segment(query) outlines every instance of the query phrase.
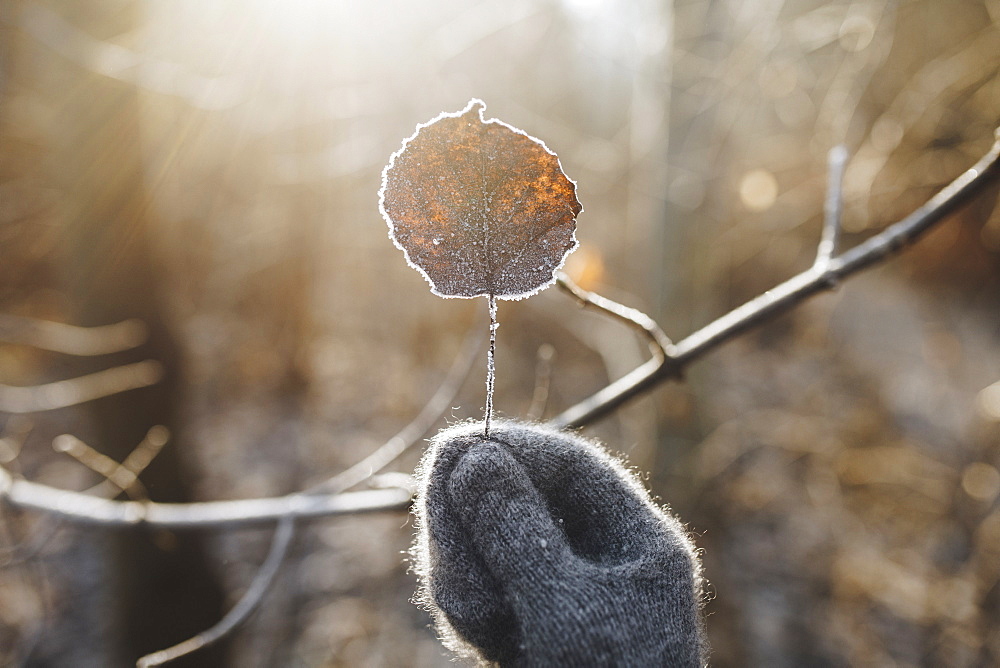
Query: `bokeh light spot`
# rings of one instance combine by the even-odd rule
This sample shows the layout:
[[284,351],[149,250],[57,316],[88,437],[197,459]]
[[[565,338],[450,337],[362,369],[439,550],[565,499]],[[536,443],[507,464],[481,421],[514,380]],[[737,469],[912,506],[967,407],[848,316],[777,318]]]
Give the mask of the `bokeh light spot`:
[[980,462],[975,462],[965,468],[962,475],[961,484],[963,489],[969,496],[981,501],[992,503],[1000,494],[1000,474],[994,466]]
[[981,414],[987,419],[995,421],[1000,421],[1000,380],[980,391],[977,397],[977,405]]
[[740,183],[739,190],[740,198],[745,207],[752,211],[764,211],[772,207],[777,199],[778,185],[774,176],[768,171],[761,169],[756,169],[745,174]]

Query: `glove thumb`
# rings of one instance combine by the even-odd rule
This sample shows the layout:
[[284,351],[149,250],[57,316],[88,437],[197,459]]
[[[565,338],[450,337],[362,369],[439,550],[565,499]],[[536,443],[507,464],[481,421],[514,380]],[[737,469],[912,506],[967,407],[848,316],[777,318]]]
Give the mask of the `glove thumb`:
[[530,585],[543,573],[549,572],[573,556],[562,529],[556,525],[542,496],[532,483],[526,471],[500,443],[485,441],[469,448],[456,465],[450,477],[448,488],[453,505],[473,539],[474,545],[487,566],[498,580],[512,587]]

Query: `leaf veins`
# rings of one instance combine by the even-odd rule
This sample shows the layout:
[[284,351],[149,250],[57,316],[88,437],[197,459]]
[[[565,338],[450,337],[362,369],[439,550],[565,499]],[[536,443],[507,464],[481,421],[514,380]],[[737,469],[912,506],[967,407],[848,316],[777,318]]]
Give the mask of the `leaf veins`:
[[379,207],[389,226],[390,237],[405,254],[408,262],[424,275],[434,293],[444,297],[490,296],[517,300],[533,294],[555,281],[554,274],[577,244],[575,237],[576,217],[581,211],[574,183],[563,173],[557,156],[539,140],[496,119],[484,120],[485,103],[475,98],[460,112],[444,113],[418,128],[393,155],[383,173]]

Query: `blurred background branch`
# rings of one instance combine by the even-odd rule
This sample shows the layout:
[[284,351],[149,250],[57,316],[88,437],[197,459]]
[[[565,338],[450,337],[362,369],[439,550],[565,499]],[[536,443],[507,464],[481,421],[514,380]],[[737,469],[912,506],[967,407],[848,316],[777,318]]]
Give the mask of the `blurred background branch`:
[[65,354],[87,356],[95,356],[118,352],[139,346],[146,341],[148,334],[146,326],[140,320],[128,320],[114,324],[94,327],[81,327],[60,323],[0,313],[0,342],[27,345]]
[[75,378],[47,383],[41,385],[21,387],[0,385],[0,411],[15,414],[40,412],[65,408],[120,393],[153,385],[161,380],[163,372],[162,365],[153,359],[114,367]]
[[181,504],[168,504],[138,501],[114,501],[86,494],[62,490],[24,480],[12,479],[9,473],[3,471],[1,494],[6,501],[17,508],[47,513],[61,519],[93,526],[121,529],[146,525],[168,529],[213,529],[275,522],[286,517],[294,519],[404,509],[408,506],[412,491],[407,488],[395,488],[326,495],[291,495],[284,497]]

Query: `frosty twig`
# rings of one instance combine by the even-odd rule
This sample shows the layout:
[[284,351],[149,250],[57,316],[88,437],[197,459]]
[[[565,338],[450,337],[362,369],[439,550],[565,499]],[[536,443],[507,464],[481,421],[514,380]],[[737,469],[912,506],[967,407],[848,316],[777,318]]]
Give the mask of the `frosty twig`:
[[[651,359],[628,374],[568,409],[552,420],[551,424],[563,428],[584,426],[605,416],[630,400],[677,373],[686,365],[722,343],[774,316],[789,310],[807,298],[832,286],[844,278],[881,261],[912,243],[933,226],[967,202],[1000,177],[1000,129],[997,129],[994,145],[979,161],[910,215],[853,248],[823,262],[816,262],[812,267],[726,314],[677,343],[672,353],[663,359]],[[839,213],[827,217],[827,228],[831,228],[830,220],[839,220]]]

